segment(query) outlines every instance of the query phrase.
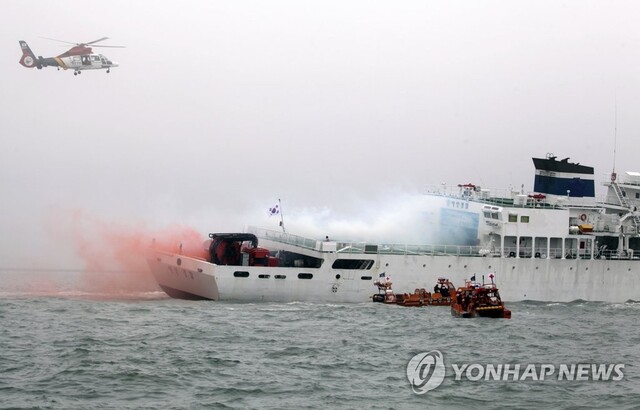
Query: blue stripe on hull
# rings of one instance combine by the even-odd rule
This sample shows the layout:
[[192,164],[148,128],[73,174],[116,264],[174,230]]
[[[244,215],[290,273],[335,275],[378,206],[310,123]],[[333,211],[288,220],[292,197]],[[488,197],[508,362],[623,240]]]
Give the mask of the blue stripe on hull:
[[570,191],[570,197],[595,197],[594,181],[577,178],[562,178],[537,175],[536,174],[534,182],[534,191],[540,193],[556,195],[567,195],[567,191]]

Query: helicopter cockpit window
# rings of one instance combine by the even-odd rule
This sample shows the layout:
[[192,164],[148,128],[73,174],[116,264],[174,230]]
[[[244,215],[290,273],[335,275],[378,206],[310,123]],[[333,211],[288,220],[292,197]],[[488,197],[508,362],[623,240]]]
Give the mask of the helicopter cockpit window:
[[99,56],[92,56],[93,61],[97,61],[101,60],[99,58]]

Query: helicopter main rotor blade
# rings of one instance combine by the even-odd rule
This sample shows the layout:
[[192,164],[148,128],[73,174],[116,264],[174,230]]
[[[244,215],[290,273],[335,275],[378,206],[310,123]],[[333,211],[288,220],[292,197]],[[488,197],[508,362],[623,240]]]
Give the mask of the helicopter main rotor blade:
[[40,37],[42,38],[68,44],[79,46],[87,46],[91,45],[93,47],[104,47],[119,48],[123,48],[126,46],[121,46],[101,45],[95,45],[95,43],[103,41],[108,39],[108,37],[104,37],[93,41],[84,43],[72,42],[57,39],[45,37]]
[[126,48],[126,46],[114,45],[91,45],[91,47],[95,47],[110,48]]
[[109,39],[107,38],[109,37],[104,37],[90,42],[84,43],[81,44],[89,45],[102,41]]
[[65,41],[57,39],[45,37],[41,37],[41,38],[51,40],[60,42],[68,44],[77,45],[79,45],[79,43]]

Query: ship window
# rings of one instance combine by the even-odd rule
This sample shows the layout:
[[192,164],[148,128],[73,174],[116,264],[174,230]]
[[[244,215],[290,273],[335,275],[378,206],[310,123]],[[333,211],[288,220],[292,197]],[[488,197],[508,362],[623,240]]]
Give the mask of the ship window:
[[333,262],[332,269],[355,269],[366,270],[371,269],[374,263],[374,260],[368,259],[338,259]]
[[378,252],[378,246],[376,245],[365,245],[365,253],[374,253],[374,254]]
[[268,274],[262,274],[258,275],[258,278],[265,279],[269,279],[270,277],[270,275]]
[[235,271],[234,273],[234,277],[238,277],[245,278],[249,277],[249,272],[245,271]]
[[521,220],[520,218],[521,223],[529,223],[529,216],[523,216],[525,215],[521,216]]
[[500,219],[498,217],[498,213],[496,212],[492,212],[491,214],[491,218],[495,220],[496,220]]
[[515,214],[509,214],[509,222],[517,222],[517,215]]
[[490,219],[491,215],[491,213],[487,211],[484,211],[483,213],[485,218]]
[[635,193],[635,197],[636,199],[640,199],[640,193]]
[[286,275],[275,275],[274,278],[277,279],[286,279]]
[[362,275],[361,280],[363,280],[367,281],[372,279],[372,277],[370,276],[363,276]]
[[299,273],[298,276],[299,279],[311,279],[313,278],[313,274],[309,273]]

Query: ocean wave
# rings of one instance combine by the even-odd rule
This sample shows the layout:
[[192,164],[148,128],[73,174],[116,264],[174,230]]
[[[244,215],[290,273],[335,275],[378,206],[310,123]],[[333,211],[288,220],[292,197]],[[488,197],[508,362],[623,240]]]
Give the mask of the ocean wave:
[[74,290],[68,290],[66,291],[8,291],[0,292],[0,299],[25,298],[55,298],[76,299],[99,300],[154,300],[169,299],[167,295],[161,291],[124,292],[97,292]]
[[[612,304],[589,303],[517,302],[508,304],[514,313],[512,320],[452,318],[448,308],[394,308],[371,304],[354,305],[299,303],[199,303],[157,298],[154,293],[130,293],[126,303],[110,294],[108,299],[84,298],[85,293],[73,293],[64,297],[15,297],[0,304],[0,344],[3,348],[0,371],[3,375],[2,407],[59,408],[182,408],[186,407],[295,408],[420,408],[428,404],[439,409],[516,403],[533,408],[543,393],[545,407],[568,408],[582,402],[585,397],[631,409],[640,399],[640,385],[632,370],[636,365],[640,330],[632,326],[640,303]],[[543,385],[534,383],[455,381],[451,364],[499,363],[591,363],[626,363],[624,382],[584,383],[545,381]],[[408,361],[417,353],[440,350],[449,373],[442,386],[422,397],[412,393],[406,374]]]

